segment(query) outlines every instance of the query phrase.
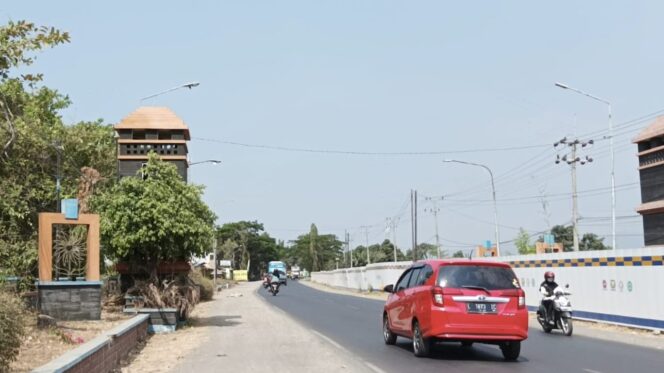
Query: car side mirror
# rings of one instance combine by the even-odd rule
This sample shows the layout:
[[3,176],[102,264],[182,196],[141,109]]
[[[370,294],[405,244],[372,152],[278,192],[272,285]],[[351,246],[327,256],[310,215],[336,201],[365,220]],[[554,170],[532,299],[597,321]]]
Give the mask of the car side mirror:
[[393,293],[394,291],[394,285],[391,284],[386,286],[383,289],[383,291],[389,293]]

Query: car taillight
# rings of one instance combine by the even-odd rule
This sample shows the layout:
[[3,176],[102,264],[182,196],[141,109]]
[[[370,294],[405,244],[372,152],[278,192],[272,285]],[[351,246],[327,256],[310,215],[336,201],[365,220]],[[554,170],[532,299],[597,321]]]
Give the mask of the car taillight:
[[443,289],[440,287],[434,287],[432,290],[433,301],[434,305],[443,307],[444,305]]
[[518,309],[522,309],[525,308],[525,292],[521,289],[519,289],[518,292]]

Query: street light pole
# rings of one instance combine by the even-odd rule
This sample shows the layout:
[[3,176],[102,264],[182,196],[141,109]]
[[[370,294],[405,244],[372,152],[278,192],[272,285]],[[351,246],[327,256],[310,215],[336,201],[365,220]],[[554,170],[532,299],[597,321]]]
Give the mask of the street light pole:
[[200,84],[201,83],[193,81],[195,82],[191,82],[180,85],[154,94],[141,98],[140,101],[141,102],[145,100],[159,96],[163,94],[183,88],[187,88],[191,89],[200,85]]
[[616,207],[615,184],[615,160],[613,130],[612,110],[612,106],[609,101],[580,90],[556,81],[555,86],[566,90],[570,90],[599,102],[606,104],[608,108],[608,121],[610,146],[611,160],[611,184],[612,206],[612,249],[616,250]]
[[497,209],[496,196],[495,186],[493,173],[489,167],[485,165],[476,163],[457,160],[446,159],[442,162],[451,163],[458,163],[480,167],[481,167],[488,171],[491,181],[492,192],[494,215],[495,229],[496,251],[496,255],[500,257],[500,242],[499,229]]

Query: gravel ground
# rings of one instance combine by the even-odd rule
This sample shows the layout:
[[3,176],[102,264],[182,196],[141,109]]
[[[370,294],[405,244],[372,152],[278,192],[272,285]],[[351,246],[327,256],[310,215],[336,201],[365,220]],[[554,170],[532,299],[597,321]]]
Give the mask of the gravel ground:
[[129,318],[121,313],[114,313],[102,312],[102,321],[57,321],[57,327],[48,329],[37,329],[37,314],[29,314],[28,319],[27,333],[22,344],[17,360],[11,364],[10,372],[26,372],[45,364],[61,355],[67,351],[76,347],[81,343],[87,342],[103,332],[113,328]]

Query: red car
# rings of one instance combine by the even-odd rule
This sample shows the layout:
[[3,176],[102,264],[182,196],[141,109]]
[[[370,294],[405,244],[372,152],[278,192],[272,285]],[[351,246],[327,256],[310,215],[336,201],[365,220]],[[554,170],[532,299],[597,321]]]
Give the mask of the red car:
[[432,343],[436,341],[456,341],[469,348],[474,342],[499,345],[506,360],[515,360],[519,357],[521,344],[528,336],[528,315],[525,303],[525,295],[516,276],[508,264],[489,261],[462,259],[453,260],[429,260],[416,262],[402,274],[396,284],[386,286],[384,291],[391,293],[385,303],[383,317],[383,331],[385,344],[395,344],[397,336],[413,339],[414,354],[419,357],[428,355]]

